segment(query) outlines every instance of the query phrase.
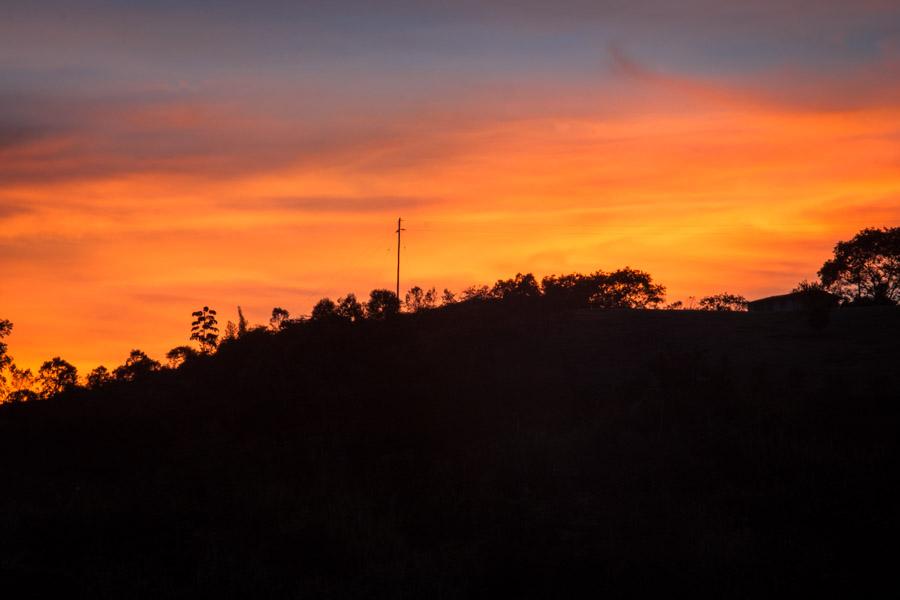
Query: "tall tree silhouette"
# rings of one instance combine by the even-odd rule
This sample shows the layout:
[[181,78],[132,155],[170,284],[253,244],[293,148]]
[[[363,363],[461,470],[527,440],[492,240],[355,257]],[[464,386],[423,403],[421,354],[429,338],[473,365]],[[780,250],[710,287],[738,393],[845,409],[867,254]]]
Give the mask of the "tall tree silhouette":
[[900,304],[900,227],[886,228],[866,228],[855,235],[851,240],[838,242],[834,248],[834,257],[826,261],[818,273],[824,287],[830,291],[855,304]]
[[192,322],[190,339],[198,341],[201,351],[208,354],[214,351],[218,344],[218,340],[219,330],[217,326],[216,311],[204,306],[201,310],[193,312],[192,316],[196,319]]
[[55,357],[42,364],[37,373],[37,383],[39,387],[39,395],[43,398],[49,398],[70,389],[74,388],[77,384],[77,370],[75,366],[59,357]]
[[249,329],[249,324],[242,311],[241,305],[237,307],[238,313],[237,337],[241,337],[247,333]]

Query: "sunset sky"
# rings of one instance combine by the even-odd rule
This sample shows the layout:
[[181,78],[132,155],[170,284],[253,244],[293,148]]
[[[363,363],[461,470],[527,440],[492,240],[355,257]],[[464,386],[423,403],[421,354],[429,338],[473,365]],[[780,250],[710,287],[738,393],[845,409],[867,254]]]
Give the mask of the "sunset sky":
[[223,325],[241,305],[252,322],[265,323],[274,305],[302,315],[321,297],[394,286],[396,218],[406,219],[402,285],[458,289],[531,270],[537,275],[633,266],[647,271],[668,288],[668,301],[726,291],[755,297],[788,291],[802,278],[812,279],[836,241],[849,238],[863,226],[900,226],[900,1],[629,2],[596,0],[437,2],[427,0],[294,2],[25,0],[0,4],[0,316],[15,323],[9,351],[23,367],[60,355],[85,371],[99,364],[115,367],[136,347],[161,360],[168,349],[188,342],[191,312],[206,304],[218,309]]

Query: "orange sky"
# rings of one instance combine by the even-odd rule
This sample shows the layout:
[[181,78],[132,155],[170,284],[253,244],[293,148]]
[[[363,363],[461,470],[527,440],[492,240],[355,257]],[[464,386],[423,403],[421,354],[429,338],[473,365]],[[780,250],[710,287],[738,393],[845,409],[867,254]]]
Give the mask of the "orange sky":
[[[183,74],[184,82],[145,78],[125,84],[128,94],[67,84],[67,95],[30,87],[27,96],[0,96],[0,316],[16,323],[9,349],[20,365],[33,367],[58,354],[85,371],[97,365],[117,366],[136,347],[161,360],[167,349],[187,342],[192,311],[205,304],[217,308],[224,324],[241,305],[252,322],[264,323],[274,305],[302,315],[321,297],[393,286],[396,217],[406,219],[402,286],[464,287],[531,270],[537,275],[630,266],[646,270],[668,287],[668,301],[726,291],[753,297],[786,291],[803,278],[813,278],[834,244],[866,226],[900,226],[900,52],[884,40],[865,61],[822,66],[775,60],[737,75],[706,66],[693,70],[642,59],[613,45],[597,52],[580,72],[561,75],[540,64],[536,71],[499,77],[461,76],[448,83],[435,76],[403,96],[390,86],[400,67],[316,87],[302,78],[286,81],[265,70],[262,58],[251,76],[243,71]],[[256,85],[273,92],[261,99]]]

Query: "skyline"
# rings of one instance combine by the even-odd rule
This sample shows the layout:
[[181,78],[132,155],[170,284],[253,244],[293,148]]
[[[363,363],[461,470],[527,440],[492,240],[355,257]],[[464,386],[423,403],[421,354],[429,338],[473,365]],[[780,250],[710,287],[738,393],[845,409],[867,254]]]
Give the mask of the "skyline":
[[218,309],[223,325],[241,305],[252,322],[265,322],[274,305],[305,314],[319,298],[394,286],[396,218],[405,219],[401,291],[416,285],[455,290],[532,270],[537,276],[629,266],[647,271],[668,289],[668,301],[728,291],[753,298],[788,291],[803,278],[813,278],[835,244],[867,226],[900,226],[900,8],[893,2],[759,4],[727,8],[712,2],[630,4],[574,1],[548,6],[535,2],[456,3],[452,8],[429,2],[342,3],[100,2],[3,7],[0,24],[0,316],[16,323],[9,349],[20,365],[33,368],[57,354],[86,371],[97,365],[116,366],[136,347],[160,360],[168,348],[187,343],[191,312],[206,304]]

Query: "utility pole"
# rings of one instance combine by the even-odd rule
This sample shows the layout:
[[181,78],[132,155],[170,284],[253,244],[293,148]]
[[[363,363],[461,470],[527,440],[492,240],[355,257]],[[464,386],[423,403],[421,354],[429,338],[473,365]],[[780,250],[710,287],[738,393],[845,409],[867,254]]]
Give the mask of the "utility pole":
[[397,231],[396,229],[397,237],[397,268],[396,291],[397,298],[399,299],[400,285],[400,260],[401,238],[401,232],[406,230],[402,226],[402,218],[398,218]]

